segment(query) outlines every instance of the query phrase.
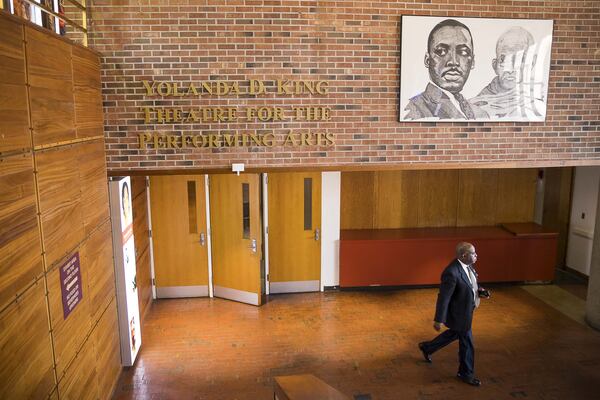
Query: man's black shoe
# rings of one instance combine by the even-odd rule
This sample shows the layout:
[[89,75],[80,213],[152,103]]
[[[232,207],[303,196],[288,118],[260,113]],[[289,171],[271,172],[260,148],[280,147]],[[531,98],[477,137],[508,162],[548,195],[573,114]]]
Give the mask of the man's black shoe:
[[424,358],[426,362],[431,363],[432,363],[431,355],[424,350],[424,346],[425,342],[422,342],[418,344],[418,346],[421,351]]
[[481,386],[481,381],[478,379],[474,377],[470,377],[464,376],[460,374],[457,374],[457,377],[463,382],[473,386]]

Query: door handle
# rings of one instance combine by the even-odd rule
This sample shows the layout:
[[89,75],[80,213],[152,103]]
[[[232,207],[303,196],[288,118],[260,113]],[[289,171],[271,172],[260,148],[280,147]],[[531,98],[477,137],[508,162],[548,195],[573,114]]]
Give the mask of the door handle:
[[257,243],[256,239],[252,239],[251,241],[251,245],[249,247],[252,251],[254,253],[258,252],[257,251]]
[[206,240],[205,233],[203,232],[200,233],[200,238],[199,242],[201,246],[205,246]]
[[315,241],[319,241],[320,239],[320,230],[321,229],[317,228],[315,230],[315,235],[314,237]]

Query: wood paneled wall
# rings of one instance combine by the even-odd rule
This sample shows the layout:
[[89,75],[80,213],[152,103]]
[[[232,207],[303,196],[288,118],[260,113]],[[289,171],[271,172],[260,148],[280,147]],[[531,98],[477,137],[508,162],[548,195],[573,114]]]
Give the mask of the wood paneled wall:
[[546,168],[545,173],[544,202],[543,211],[542,225],[548,228],[559,232],[557,259],[557,265],[563,267],[565,264],[570,216],[573,168],[570,167],[566,168]]
[[150,256],[149,230],[148,221],[148,199],[146,189],[146,177],[134,176],[132,180],[133,204],[133,227],[135,243],[138,295],[140,307],[140,317],[142,324],[152,301],[152,284],[151,279]]
[[[0,399],[51,398],[73,399],[110,397],[121,369],[120,360],[107,180],[104,148],[99,59],[94,52],[77,46],[15,18],[0,13],[0,184],[0,360]],[[81,273],[82,301],[64,319],[59,267],[75,252],[79,252]]]
[[490,169],[488,170],[416,170],[361,172],[343,172],[341,184],[341,229],[375,229],[421,227],[485,226],[511,222],[527,222],[533,219],[537,169]]

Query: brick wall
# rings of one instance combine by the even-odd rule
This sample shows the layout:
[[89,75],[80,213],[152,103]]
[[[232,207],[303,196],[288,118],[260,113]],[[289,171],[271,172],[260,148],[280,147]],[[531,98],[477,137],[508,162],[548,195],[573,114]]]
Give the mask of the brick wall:
[[[365,168],[389,167],[526,166],[588,165],[600,163],[599,119],[600,114],[600,4],[596,1],[480,1],[440,0],[405,2],[386,0],[376,1],[199,1],[171,0],[158,2],[122,0],[101,0],[92,2],[90,45],[104,54],[102,74],[108,166],[110,170],[213,169],[229,167],[232,162],[243,162],[254,168],[280,167]],[[512,18],[555,19],[547,116],[546,123],[398,123],[400,20],[402,14]],[[191,108],[207,107],[292,106],[301,104],[330,107],[333,115],[329,121],[315,122],[286,121],[262,123],[240,121],[233,123],[145,124],[141,106],[157,106]],[[157,131],[177,135],[214,133],[219,131],[270,132],[281,142],[290,129],[299,132],[327,132],[335,134],[335,146],[260,146],[138,150],[138,133]],[[187,84],[218,80],[244,84],[249,79],[265,80],[272,90],[276,79],[326,80],[330,86],[328,95],[268,96],[202,96],[176,99],[145,96],[142,79]]]

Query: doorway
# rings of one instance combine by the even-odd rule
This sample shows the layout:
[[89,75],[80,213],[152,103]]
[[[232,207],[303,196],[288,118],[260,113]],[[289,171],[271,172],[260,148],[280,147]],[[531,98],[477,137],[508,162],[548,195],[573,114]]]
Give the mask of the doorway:
[[[270,293],[286,293],[320,291],[321,284],[321,172],[294,172],[292,173],[249,174],[235,175],[231,174],[168,176],[153,176],[150,181],[150,196],[154,253],[155,284],[158,298],[213,296],[255,305],[263,305],[268,288]],[[269,277],[265,273],[265,259],[268,255]],[[266,185],[261,186],[261,178],[265,178]]]
[[292,173],[269,173],[267,184],[268,189],[269,263],[269,293],[286,293],[320,291],[321,263],[321,172],[294,172]]
[[184,175],[182,176],[151,176],[150,181],[152,236],[154,259],[154,280],[157,298],[200,297],[209,295],[209,249],[207,233],[205,175]]
[[260,306],[264,301],[264,274],[262,228],[260,209],[260,176],[256,174],[246,174],[238,175],[223,174],[210,176],[210,204],[212,243],[212,264],[214,296]]

